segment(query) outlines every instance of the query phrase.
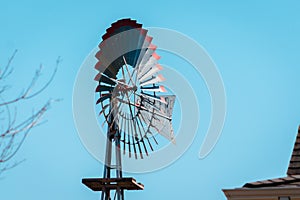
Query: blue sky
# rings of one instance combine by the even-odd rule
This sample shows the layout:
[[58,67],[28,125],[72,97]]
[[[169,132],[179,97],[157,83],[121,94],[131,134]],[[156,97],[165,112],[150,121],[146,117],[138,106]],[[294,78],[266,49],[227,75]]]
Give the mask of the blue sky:
[[81,178],[101,176],[103,166],[88,153],[81,143],[76,131],[72,115],[72,91],[77,72],[84,59],[93,48],[101,41],[101,37],[112,22],[124,17],[136,19],[145,26],[163,27],[176,30],[185,34],[192,38],[205,48],[216,64],[223,79],[227,98],[227,115],[224,128],[220,139],[212,152],[203,160],[198,160],[198,151],[209,123],[210,105],[206,88],[201,77],[193,77],[188,71],[185,76],[190,79],[192,86],[197,92],[202,116],[197,137],[184,156],[168,167],[155,172],[144,174],[129,174],[145,185],[144,191],[126,193],[127,199],[225,199],[221,189],[239,187],[246,182],[269,178],[284,176],[287,168],[300,119],[299,89],[298,88],[300,44],[300,5],[298,1],[185,1],[178,3],[171,1],[154,1],[142,3],[138,1],[103,1],[8,1],[0,0],[0,64],[4,65],[15,49],[19,50],[13,64],[15,69],[11,84],[17,90],[29,81],[35,70],[42,62],[44,69],[41,84],[53,70],[57,56],[61,56],[63,60],[54,81],[44,93],[32,101],[22,104],[22,113],[30,112],[32,108],[38,108],[49,98],[63,98],[61,102],[54,104],[46,115],[47,123],[33,130],[15,159],[19,160],[26,159],[22,164],[6,173],[0,181],[1,198],[6,200],[23,199],[98,199],[98,194],[90,191],[81,184]]

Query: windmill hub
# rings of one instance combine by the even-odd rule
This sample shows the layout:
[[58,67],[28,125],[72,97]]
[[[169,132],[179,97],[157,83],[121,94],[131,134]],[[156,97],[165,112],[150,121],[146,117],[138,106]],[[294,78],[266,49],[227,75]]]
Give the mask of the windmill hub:
[[138,88],[137,87],[136,85],[132,87],[132,89],[135,93],[136,92]]
[[124,84],[119,84],[115,87],[117,88],[115,89],[117,93],[120,92],[126,92],[133,91],[133,92],[137,91],[137,86],[133,85],[135,86],[131,86]]

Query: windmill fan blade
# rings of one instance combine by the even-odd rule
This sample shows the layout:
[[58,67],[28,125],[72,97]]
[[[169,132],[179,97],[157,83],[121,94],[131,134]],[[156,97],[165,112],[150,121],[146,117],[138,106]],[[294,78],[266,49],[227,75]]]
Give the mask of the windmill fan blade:
[[96,104],[100,104],[98,103],[102,102],[107,99],[111,98],[112,94],[108,93],[110,94],[106,94],[102,96],[97,100]]
[[[129,132],[127,132],[128,144],[129,153],[129,157],[131,157],[131,145],[130,136]],[[127,122],[126,125],[127,130],[129,131],[128,124],[128,120],[125,122]]]
[[151,69],[152,67],[157,65],[158,63],[158,58],[161,58],[154,52],[148,60],[144,63],[143,64],[142,66],[141,64],[141,68],[138,75],[140,79],[141,75],[142,75]]
[[131,143],[133,147],[135,158],[136,160],[137,158],[137,152],[134,140],[133,131],[131,125],[130,127],[131,124],[129,120],[128,121],[128,127],[127,125],[128,129],[128,133],[132,133],[127,135],[131,135],[131,142],[133,143]]
[[144,45],[147,44],[147,39],[146,41],[147,33],[148,31],[144,29],[140,29],[140,35],[137,46],[138,46],[138,49],[137,49],[135,54],[133,66],[135,67],[139,61],[139,58],[144,55],[145,51],[143,51]]
[[103,114],[105,111],[109,106],[109,104],[108,104],[104,106],[100,112],[99,115]]
[[96,89],[96,92],[108,91],[111,92],[114,90],[114,87],[112,87],[104,85],[98,85]]
[[106,59],[112,61],[113,56],[117,55],[121,55],[127,52],[137,49],[138,41],[139,38],[141,34],[140,28],[141,30],[142,25],[135,22],[137,21],[129,19],[128,19],[118,20],[117,22],[112,24],[112,26],[108,29],[107,30],[106,34],[102,36],[103,40],[99,46],[100,48],[103,52]]
[[95,80],[100,82],[103,83],[110,85],[115,85],[116,83],[112,80],[109,78],[105,76],[100,73],[98,73],[95,78]]
[[151,45],[153,46],[155,46],[151,44],[153,38],[147,35],[146,36],[141,49],[140,48],[140,53],[138,58],[137,61],[136,66],[139,66],[137,67],[138,69],[141,62],[146,55],[146,53],[149,47],[150,49]]
[[148,151],[144,141],[144,138],[142,134],[142,130],[140,129],[142,129],[140,124],[137,119],[136,117],[135,120],[138,130],[139,134],[139,135],[141,139],[142,140],[140,140],[143,145],[144,149],[145,152],[148,157]]
[[145,92],[149,91],[154,92],[166,92],[166,90],[164,86],[151,86],[149,87],[141,87],[142,91]]
[[139,81],[143,82],[141,81],[143,81],[154,74],[163,69],[161,65],[158,64],[153,67],[147,72],[140,77]]
[[153,77],[143,82],[141,82],[140,86],[143,86],[153,84],[164,81],[166,79],[161,75],[157,75],[159,76]]
[[[113,74],[108,75],[109,77],[115,76],[124,63],[122,57],[124,56],[128,64],[135,67],[140,56],[144,56],[142,55],[146,52],[140,50],[144,48],[146,37],[148,40],[147,34],[147,30],[141,28],[141,24],[137,24],[134,20],[125,19],[113,24],[112,24],[111,28],[107,29],[106,33],[103,37],[103,41],[99,44],[100,51],[96,54],[96,58],[100,61],[94,67],[101,72],[107,68],[112,68],[116,71],[111,73]],[[114,56],[119,55],[118,58]],[[105,74],[110,72],[104,72]]]
[[155,45],[151,44],[148,45],[150,46],[146,48],[148,49],[146,49],[144,54],[142,58],[140,58],[139,67],[139,68],[143,68],[150,59],[152,55],[155,51],[157,47]]
[[140,24],[136,23],[136,20],[132,20],[128,18],[126,19],[118,20],[117,22],[113,23],[111,27],[106,30],[107,32],[102,37],[103,40],[105,40],[112,36],[125,30],[131,29],[134,28],[140,28],[143,26]]

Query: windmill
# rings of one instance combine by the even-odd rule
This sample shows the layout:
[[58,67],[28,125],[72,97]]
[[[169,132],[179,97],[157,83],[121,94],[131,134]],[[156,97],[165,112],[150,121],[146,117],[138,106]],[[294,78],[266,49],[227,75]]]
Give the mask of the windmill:
[[166,89],[158,83],[164,82],[164,77],[159,73],[163,68],[158,63],[160,57],[156,52],[156,46],[152,44],[152,38],[147,33],[148,31],[142,28],[142,25],[131,19],[121,19],[111,25],[102,37],[103,41],[99,45],[100,50],[95,55],[98,61],[94,68],[99,71],[94,79],[99,83],[95,91],[100,94],[96,104],[101,106],[100,114],[104,119],[103,126],[107,124],[107,132],[106,151],[103,178],[90,178],[82,179],[83,184],[95,191],[102,191],[101,200],[108,200],[112,198],[111,191],[115,191],[113,199],[124,200],[124,190],[143,190],[144,186],[131,177],[124,178],[122,174],[122,162],[121,155],[128,156],[133,159],[142,159],[150,154],[158,143],[155,137],[157,133],[163,136],[175,144],[175,140],[172,125],[172,112],[175,100],[175,95],[165,95]]

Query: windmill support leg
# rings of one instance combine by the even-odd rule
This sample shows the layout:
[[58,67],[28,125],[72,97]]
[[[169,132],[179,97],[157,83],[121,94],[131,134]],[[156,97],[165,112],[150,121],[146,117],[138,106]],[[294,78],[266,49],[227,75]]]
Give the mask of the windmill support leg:
[[[122,164],[121,160],[120,143],[120,135],[118,135],[120,134],[116,135],[115,140],[115,144],[116,160],[116,174],[117,178],[122,178]],[[120,200],[124,200],[124,194],[123,189],[122,189],[119,187],[118,186],[116,191],[117,193],[117,199]]]
[[[135,178],[129,177],[123,178],[122,173],[122,168],[120,144],[120,133],[117,131],[113,131],[113,135],[109,129],[107,134],[106,153],[104,169],[103,178],[88,178],[82,179],[82,183],[94,191],[102,191],[101,196],[101,200],[110,200],[115,199],[111,194],[111,190],[115,191],[115,196],[117,200],[124,200],[124,190],[143,190],[145,186],[140,183],[136,182]],[[116,165],[112,165],[112,156],[114,156]],[[112,149],[113,147],[113,141],[114,145],[115,154],[113,155]]]
[[[110,179],[111,177],[111,173],[112,167],[111,168],[112,149],[112,145],[113,141],[111,135],[110,130],[108,130],[107,136],[106,153],[104,171],[103,178]],[[120,135],[117,131],[114,136],[115,146],[115,151],[116,165],[114,166],[116,179],[117,178],[122,180],[122,167],[121,160],[120,141]],[[104,188],[101,195],[101,200],[110,200],[111,196],[110,193],[110,189]],[[117,187],[115,193],[116,191],[116,194],[117,200],[124,200],[124,192],[122,188],[118,187]]]
[[[105,178],[109,179],[111,176],[111,163],[112,145],[112,138],[110,136],[110,132],[108,129],[107,136],[106,150],[105,161],[104,170],[103,174],[103,178]],[[110,200],[110,192],[109,188],[108,190],[104,187],[103,191],[102,189],[101,200]]]

